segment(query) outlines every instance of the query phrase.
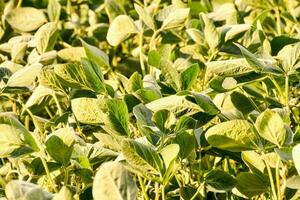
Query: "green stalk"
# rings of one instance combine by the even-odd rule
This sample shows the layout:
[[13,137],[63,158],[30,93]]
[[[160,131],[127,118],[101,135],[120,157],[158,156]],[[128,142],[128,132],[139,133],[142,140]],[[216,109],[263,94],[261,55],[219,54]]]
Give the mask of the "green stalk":
[[53,93],[52,96],[57,106],[59,115],[62,116],[63,114],[63,112],[58,99],[56,93]]
[[165,188],[163,184],[161,184],[161,190],[162,196],[162,200],[163,200],[167,199],[165,197]]
[[155,45],[157,35],[163,30],[161,29],[159,29],[155,31],[154,32],[150,40],[149,46],[149,50],[157,49],[156,48],[156,43]]
[[68,180],[69,172],[67,168],[65,166],[64,168],[65,175],[64,178],[64,185],[66,186],[68,184]]
[[281,191],[280,178],[279,170],[280,166],[280,156],[277,160],[276,165],[276,175],[277,191],[277,195],[278,199],[283,199]]
[[144,57],[143,50],[143,29],[142,29],[139,35],[139,57],[141,69],[142,71],[142,75],[145,76],[146,74],[146,70],[144,62],[144,60],[143,55]]
[[145,189],[145,185],[143,180],[142,180],[141,176],[138,176],[138,178],[142,191],[143,195],[145,199],[145,200],[149,200],[148,194],[147,193]]
[[275,187],[274,182],[273,176],[269,165],[267,162],[265,162],[267,169],[268,174],[271,187],[272,195],[274,200],[277,200],[277,196]]
[[287,74],[285,77],[285,104],[289,115],[290,112],[289,99],[289,77]]
[[278,6],[275,10],[276,16],[276,21],[277,31],[278,35],[281,35],[282,34],[281,29],[281,25],[280,12]]

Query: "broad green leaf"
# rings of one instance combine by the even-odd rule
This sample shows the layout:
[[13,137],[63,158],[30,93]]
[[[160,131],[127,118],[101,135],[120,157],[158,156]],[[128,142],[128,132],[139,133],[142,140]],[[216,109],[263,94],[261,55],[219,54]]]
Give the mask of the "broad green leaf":
[[35,34],[36,45],[37,51],[41,54],[46,52],[47,51],[52,50],[55,44],[58,34],[57,27],[57,23],[53,22],[52,22],[45,24],[39,28],[37,32]]
[[250,198],[254,196],[259,195],[263,193],[268,191],[269,187],[269,184],[265,177],[251,173],[246,172],[242,172],[238,174],[236,178],[237,182],[237,186],[235,187],[239,190],[238,191]]
[[209,171],[207,174],[204,175],[205,182],[209,191],[218,192],[223,192],[232,190],[235,186],[236,184],[236,180],[229,174],[223,171],[217,169]]
[[258,117],[256,121],[256,126],[260,135],[260,136],[278,146],[278,147],[283,146],[287,139],[287,132],[285,128],[283,120],[277,112],[270,110],[266,110],[260,115]]
[[182,159],[184,159],[189,156],[190,153],[195,149],[196,145],[196,139],[193,132],[191,133],[190,133],[186,131],[185,132],[179,133],[176,137],[174,141],[175,143],[179,145],[180,149],[179,153],[179,157]]
[[289,45],[290,44],[296,43],[300,41],[299,39],[283,35],[279,35],[281,36],[274,37],[271,42],[272,55],[277,55],[280,50],[285,47],[287,48]]
[[299,61],[300,53],[300,42],[297,43],[288,45],[282,48],[284,49],[280,50],[277,56],[278,57],[283,61],[282,64],[284,71],[287,72],[292,73],[295,68],[299,68],[300,67],[299,63],[298,65],[296,64],[300,62]]
[[57,53],[58,57],[65,61],[70,62],[80,62],[82,57],[86,57],[86,55],[85,51],[83,47],[68,47],[70,48],[66,48],[62,49]]
[[252,68],[248,66],[247,61],[244,59],[232,59],[230,60],[213,61],[209,62],[205,63],[205,64],[207,67],[207,74],[213,75],[217,75],[227,77],[235,77],[250,73],[251,72],[254,70]]
[[102,126],[104,130],[111,134],[119,136],[125,136],[129,135],[129,126],[128,128],[129,123],[129,119],[128,110],[126,104],[123,100],[113,99],[108,99],[110,100],[106,100],[106,107],[107,111],[106,112],[106,116],[103,115],[102,120],[103,126]]
[[0,140],[2,144],[5,156],[13,152],[14,148],[16,151],[16,147],[25,146],[35,151],[38,151],[39,149],[37,142],[31,133],[18,121],[12,113],[6,112],[2,112],[0,115],[0,128],[2,133],[7,133],[5,134],[0,134],[1,139]]
[[203,33],[199,30],[195,28],[190,28],[186,30],[186,31],[193,41],[194,41],[198,44],[200,45],[203,44],[205,38],[204,37]]
[[25,42],[19,42],[21,43],[17,43],[13,45],[11,52],[11,60],[14,62],[18,63],[22,62],[26,52],[28,44]]
[[300,144],[297,144],[297,145],[293,147],[292,154],[293,159],[294,163],[295,166],[299,175],[300,175]]
[[162,59],[159,67],[163,75],[167,81],[174,89],[179,90],[180,90],[181,86],[181,84],[180,75],[176,69],[173,65],[173,64],[170,60]]
[[137,32],[138,31],[133,19],[126,15],[120,15],[115,18],[111,24],[108,30],[107,36],[107,40],[110,45],[115,46],[119,45],[119,44],[132,34]]
[[254,69],[258,71],[262,71],[265,70],[266,66],[265,63],[256,58],[256,56],[249,51],[241,45],[240,45],[236,43],[235,44],[240,50],[242,54],[245,58],[247,62],[248,62],[250,66],[254,68]]
[[155,125],[163,132],[166,132],[171,126],[172,125],[176,123],[176,119],[173,113],[172,113],[168,110],[163,110],[165,109],[157,111],[153,114],[152,120]]
[[175,27],[181,25],[188,16],[189,14],[190,9],[188,8],[177,8],[170,12],[166,18],[166,19],[163,20],[163,25],[162,23],[161,29],[167,29]]
[[146,104],[146,107],[155,112],[159,110],[165,109],[168,110],[176,115],[176,116],[187,115],[189,116],[195,114],[195,113],[203,111],[198,105],[188,100],[186,96],[170,95],[171,96],[164,97]]
[[232,94],[230,94],[231,101],[236,108],[236,109],[240,111],[245,115],[249,114],[249,113],[255,109],[252,104],[250,100],[247,98],[251,98],[249,97],[247,97],[243,94],[239,92],[234,91]]
[[140,89],[135,92],[135,94],[138,98],[139,99],[144,103],[149,103],[156,100],[161,98],[162,97],[160,93],[157,91],[153,89],[147,88],[143,89]]
[[[75,63],[58,64],[54,66],[54,70],[55,74],[61,78],[60,82],[67,86],[74,88],[92,90],[98,93],[102,93],[106,92],[106,90],[104,84],[101,79],[101,77],[94,69],[94,63],[88,62],[84,62],[83,64]],[[96,65],[95,68],[97,67]]]
[[64,186],[60,189],[59,193],[55,194],[52,200],[74,200],[72,192],[71,193],[70,189],[67,188],[69,187]]
[[154,21],[151,16],[147,13],[147,11],[137,4],[134,4],[134,7],[138,14],[140,19],[147,25],[150,29],[155,30],[155,26]]
[[288,188],[295,189],[299,190],[300,188],[300,176],[293,176],[289,178],[288,178],[286,182],[286,185]]
[[153,66],[155,67],[159,67],[161,62],[162,55],[158,52],[160,51],[155,50],[151,50],[150,52],[149,50],[148,57],[148,64]]
[[10,200],[48,200],[53,198],[53,196],[51,193],[44,191],[37,185],[23,181],[17,180],[11,180],[5,187],[5,191],[6,197]]
[[251,26],[247,24],[235,24],[237,25],[233,25],[225,26],[227,27],[225,28],[230,30],[226,31],[225,40],[226,43],[228,41],[234,39],[245,32],[251,28]]
[[159,152],[164,162],[165,168],[168,169],[171,163],[177,158],[180,148],[178,144],[171,144],[167,146],[160,150],[160,152]]
[[101,110],[101,106],[102,100],[100,99],[84,97],[80,97],[82,98],[76,98],[71,100],[71,105],[72,111],[77,120],[82,123],[89,124],[100,124],[102,120],[103,113]]
[[50,21],[54,22],[58,22],[60,17],[61,11],[61,6],[58,0],[48,0],[47,12],[49,17]]
[[254,126],[245,120],[230,120],[232,121],[223,122],[213,126],[206,132],[205,136],[209,144],[214,147],[234,152],[238,152],[246,150],[259,149],[261,145],[259,138],[255,130]]
[[50,134],[45,143],[47,152],[48,152],[53,159],[59,163],[65,166],[69,163],[73,151],[73,147],[75,142],[75,133],[73,129],[73,128],[68,127],[66,128],[61,128],[55,131],[51,134]]
[[206,14],[202,13],[199,15],[202,17],[204,24],[204,34],[206,41],[211,49],[215,49],[219,46],[220,40],[220,34],[216,28],[212,20],[208,18],[208,16]]
[[115,162],[105,162],[98,170],[94,179],[93,185],[93,189],[92,191],[94,199],[101,199],[128,200],[136,199],[137,197],[138,189],[135,182],[134,178],[132,176],[121,163]]
[[143,82],[142,77],[138,72],[134,72],[136,73],[133,73],[129,79],[128,84],[127,82],[126,88],[128,92],[134,92],[138,90],[143,88]]
[[42,10],[30,7],[19,7],[21,8],[16,8],[11,11],[6,17],[7,22],[12,26],[12,28],[18,32],[29,32],[33,31],[37,29],[42,25],[47,22],[47,20]]
[[7,86],[10,87],[27,87],[31,85],[34,81],[38,75],[40,73],[43,66],[42,64],[38,63],[27,66],[26,66],[23,68],[14,73],[9,79],[7,83]]
[[204,112],[210,115],[216,115],[221,111],[218,108],[209,97],[204,95],[192,92],[190,94],[195,98],[196,102],[203,111]]
[[186,69],[180,74],[181,80],[181,84],[182,90],[187,90],[191,88],[196,81],[200,71],[199,65],[197,64],[193,64]]
[[99,49],[91,45],[90,45],[83,40],[81,40],[83,46],[87,57],[91,60],[95,62],[98,66],[99,67],[105,67],[109,66],[109,59],[108,55]]
[[164,162],[163,160],[154,148],[138,142],[137,142],[133,140],[127,139],[122,142],[122,152],[127,162],[134,168],[136,168],[143,171],[143,173],[147,174],[149,173],[154,175],[158,175],[165,170]]
[[265,167],[266,167],[264,162],[261,158],[259,154],[254,151],[243,151],[241,154],[243,160],[246,165],[254,172],[259,172],[264,173]]

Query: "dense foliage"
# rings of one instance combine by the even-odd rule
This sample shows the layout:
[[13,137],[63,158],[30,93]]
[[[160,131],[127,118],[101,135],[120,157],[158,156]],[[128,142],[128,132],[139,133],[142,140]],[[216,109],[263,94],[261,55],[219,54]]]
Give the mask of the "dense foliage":
[[148,0],[0,0],[1,23],[0,30],[0,194],[3,199],[13,200],[76,199],[88,200],[181,199],[185,200],[208,199],[300,199],[300,3],[296,0]]

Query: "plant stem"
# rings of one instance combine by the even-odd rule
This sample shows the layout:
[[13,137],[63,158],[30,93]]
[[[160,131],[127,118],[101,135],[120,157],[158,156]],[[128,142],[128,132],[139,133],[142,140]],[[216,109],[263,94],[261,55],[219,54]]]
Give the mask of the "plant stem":
[[69,172],[67,168],[65,166],[64,168],[65,175],[64,178],[64,185],[66,186],[68,183],[68,179],[69,173],[67,172]]
[[[273,176],[269,165],[265,160],[265,162],[267,169],[268,174],[271,187],[272,195],[274,200],[277,200],[277,196],[275,187],[274,182]],[[264,153],[263,154],[264,156]]]
[[283,34],[281,32],[281,25],[280,12],[278,6],[275,10],[276,14],[276,21],[277,31],[278,35],[279,35]]
[[140,64],[141,68],[143,77],[144,76],[146,75],[146,70],[144,62],[144,60],[143,55],[144,57],[143,50],[143,29],[142,29],[139,35],[139,52],[140,50],[139,55]]
[[52,95],[53,98],[57,106],[59,115],[62,116],[63,114],[63,112],[58,99],[56,94],[55,91]]
[[154,32],[150,40],[149,46],[149,50],[157,49],[156,48],[156,43],[155,45],[157,35],[163,30],[161,29],[159,29],[155,31]]
[[145,200],[149,200],[149,198],[145,189],[145,186],[143,181],[141,177],[142,176],[138,176],[138,178],[143,194],[143,195],[145,199]]
[[162,196],[162,200],[165,200],[165,188],[163,184],[161,184],[161,190]]
[[280,171],[279,167],[280,169],[280,156],[277,160],[276,167],[276,175],[277,191],[277,195],[278,199],[283,199],[282,196],[281,190],[280,179],[279,169]]
[[285,104],[289,115],[290,112],[289,99],[289,77],[287,74],[285,77]]
[[45,154],[43,149],[41,149],[40,152],[41,156],[40,154],[40,158],[41,160],[46,173],[47,177],[49,180],[51,184],[52,189],[57,193],[58,191],[52,178],[50,174],[50,173],[46,160],[44,158]]

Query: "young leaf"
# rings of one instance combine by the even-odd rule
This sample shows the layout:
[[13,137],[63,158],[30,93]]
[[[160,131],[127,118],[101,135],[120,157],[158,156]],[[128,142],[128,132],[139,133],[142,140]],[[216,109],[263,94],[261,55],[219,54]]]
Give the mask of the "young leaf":
[[269,185],[268,181],[263,176],[251,173],[246,172],[242,172],[238,174],[236,179],[237,181],[237,186],[238,191],[250,198],[257,195],[261,194],[268,191]]
[[42,64],[38,63],[27,66],[25,66],[25,67],[19,70],[10,77],[7,83],[7,86],[10,87],[27,87],[31,85],[34,81],[38,75],[40,73],[43,66]]
[[55,194],[52,200],[74,200],[72,192],[67,188],[69,187],[64,186],[60,189],[59,193]]
[[107,40],[110,45],[115,46],[119,45],[119,44],[132,34],[138,32],[137,28],[133,20],[129,16],[125,15],[121,15],[117,17],[116,17],[111,24],[108,30],[107,36]]
[[231,190],[235,187],[236,183],[236,180],[229,174],[223,171],[219,170],[215,169],[217,170],[212,170],[208,172],[208,173],[204,175],[205,179],[205,183],[209,186],[207,186],[209,191],[218,192],[230,191]]
[[270,110],[266,110],[259,116],[258,117],[256,121],[256,126],[261,137],[275,144],[279,147],[283,145],[286,142],[287,138],[287,132],[285,128],[283,120],[277,112]]
[[215,147],[229,151],[238,152],[246,150],[259,149],[260,145],[260,142],[256,132],[254,126],[245,120],[230,120],[232,121],[223,122],[212,127],[206,132],[205,136],[209,144]]
[[[47,152],[48,152],[53,159],[59,163],[65,166],[69,163],[73,151],[73,147],[75,142],[75,133],[73,129],[73,128],[68,127],[66,128],[61,128],[55,131],[51,134],[49,136],[45,143]],[[56,148],[59,147],[58,149]]]
[[58,0],[49,0],[48,2],[47,11],[50,21],[54,22],[58,22],[60,17],[61,11],[61,6]]
[[167,146],[162,149],[161,148],[160,155],[161,155],[164,162],[165,168],[167,169],[169,168],[171,163],[177,158],[180,148],[178,144],[171,144]]
[[29,32],[33,31],[37,29],[42,25],[47,22],[47,20],[42,10],[30,7],[19,7],[21,8],[16,8],[11,11],[6,17],[7,22],[11,25],[13,29],[14,29],[18,32]]
[[105,162],[98,170],[94,179],[93,185],[93,189],[92,191],[94,199],[106,199],[131,200],[137,198],[138,190],[134,179],[132,176],[121,163],[115,162]]
[[138,14],[140,19],[147,25],[150,29],[155,30],[155,26],[154,21],[151,16],[147,13],[147,11],[137,4],[134,4],[134,7]]
[[202,18],[204,22],[204,35],[206,40],[208,44],[211,49],[215,49],[219,46],[220,40],[220,34],[216,28],[212,20],[208,18],[206,14],[202,13],[200,15]]
[[57,28],[57,23],[53,22],[52,22],[45,24],[39,28],[37,32],[35,34],[36,46],[38,53],[42,54],[46,52],[47,51],[52,50],[54,46],[58,35]]
[[170,12],[166,18],[166,19],[163,20],[163,25],[162,23],[161,29],[167,29],[175,27],[181,25],[188,16],[189,14],[190,9],[188,8],[177,8]]
[[95,47],[90,45],[83,40],[81,40],[83,46],[86,54],[88,58],[96,63],[100,67],[105,67],[109,66],[109,59],[108,55],[104,53],[104,52],[99,49]]
[[198,75],[200,71],[199,65],[197,63],[190,66],[180,74],[181,80],[181,84],[182,90],[186,90],[190,89],[192,85],[196,82]]
[[148,173],[156,175],[158,175],[165,170],[164,161],[156,151],[156,150],[151,147],[141,143],[135,141],[130,139],[127,139],[122,142],[122,152],[127,162],[133,167],[138,169],[142,171],[146,174]]
[[297,145],[293,147],[292,154],[293,159],[294,163],[294,164],[299,175],[300,175],[300,144],[297,144]]

